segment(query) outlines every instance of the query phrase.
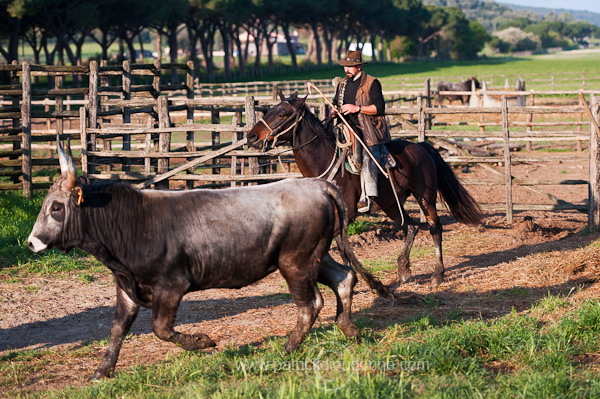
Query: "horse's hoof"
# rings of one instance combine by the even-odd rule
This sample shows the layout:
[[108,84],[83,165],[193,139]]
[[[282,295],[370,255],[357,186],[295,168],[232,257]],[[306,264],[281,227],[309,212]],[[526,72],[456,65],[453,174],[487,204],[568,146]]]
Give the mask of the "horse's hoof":
[[441,275],[433,275],[431,279],[431,286],[434,288],[438,287],[443,281],[444,279],[445,278]]
[[400,270],[398,274],[399,280],[403,283],[407,283],[412,277],[412,273],[409,271],[404,271],[400,272]]

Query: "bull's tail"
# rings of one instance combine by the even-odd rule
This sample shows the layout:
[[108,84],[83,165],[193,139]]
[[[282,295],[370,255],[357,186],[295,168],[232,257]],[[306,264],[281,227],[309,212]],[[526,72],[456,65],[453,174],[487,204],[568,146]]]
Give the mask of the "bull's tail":
[[452,214],[459,222],[467,224],[478,224],[483,217],[481,208],[477,202],[459,181],[450,167],[444,160],[436,149],[426,142],[418,143],[431,155],[435,162],[438,175],[438,187],[442,200],[445,202]]
[[389,289],[375,276],[364,268],[353,252],[346,235],[347,221],[347,212],[345,204],[340,191],[334,184],[328,182],[326,193],[333,199],[338,211],[340,231],[336,239],[341,255],[345,262],[349,264],[365,281],[369,287],[382,297],[394,297]]

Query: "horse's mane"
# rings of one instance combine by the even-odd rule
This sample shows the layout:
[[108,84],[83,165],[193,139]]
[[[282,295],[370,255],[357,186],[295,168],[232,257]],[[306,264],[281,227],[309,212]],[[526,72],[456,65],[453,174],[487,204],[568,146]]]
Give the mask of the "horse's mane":
[[311,111],[307,105],[304,105],[304,118],[305,122],[311,130],[315,132],[318,137],[327,143],[332,147],[330,148],[335,148],[335,136],[334,132],[333,119],[328,116],[323,121],[319,120],[315,114]]

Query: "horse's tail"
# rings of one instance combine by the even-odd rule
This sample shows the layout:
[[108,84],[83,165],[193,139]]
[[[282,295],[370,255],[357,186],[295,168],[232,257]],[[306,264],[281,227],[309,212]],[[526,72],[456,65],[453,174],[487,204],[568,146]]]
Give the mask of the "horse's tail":
[[477,202],[459,181],[450,167],[443,159],[437,150],[432,146],[425,142],[418,143],[431,155],[435,162],[438,175],[438,189],[442,199],[446,204],[455,218],[460,222],[467,224],[479,224],[483,216],[481,208]]
[[341,193],[337,187],[332,183],[327,183],[327,187],[326,192],[333,200],[337,208],[340,228],[339,233],[336,237],[336,241],[340,250],[340,253],[345,262],[349,264],[354,270],[360,274],[370,288],[376,292],[380,297],[392,297],[390,290],[375,276],[364,268],[353,252],[350,244],[347,238],[346,232],[347,224],[347,213],[346,206]]

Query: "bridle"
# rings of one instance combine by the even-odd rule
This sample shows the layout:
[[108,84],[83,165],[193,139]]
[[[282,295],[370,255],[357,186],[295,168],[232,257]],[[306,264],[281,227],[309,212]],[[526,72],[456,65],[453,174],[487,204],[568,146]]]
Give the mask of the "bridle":
[[[274,148],[279,137],[293,129],[293,147],[295,147],[296,135],[297,128],[300,122],[303,118],[306,111],[305,106],[297,109],[288,117],[276,127],[272,127],[265,121],[263,117],[260,118],[257,123],[260,122],[269,130],[269,134],[263,139],[263,152],[266,151],[267,144],[271,138],[272,139]],[[284,127],[291,119],[295,118],[294,122],[284,129]],[[286,101],[286,103],[290,103]],[[303,144],[305,145],[309,143]]]

